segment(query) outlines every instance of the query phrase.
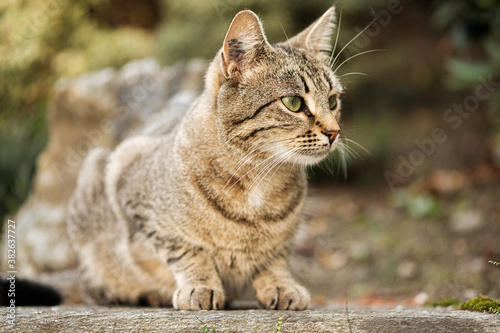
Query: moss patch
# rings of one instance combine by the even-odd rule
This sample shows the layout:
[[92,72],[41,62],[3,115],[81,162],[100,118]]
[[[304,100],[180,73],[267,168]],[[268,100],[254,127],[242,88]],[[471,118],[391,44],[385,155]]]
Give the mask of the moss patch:
[[495,300],[487,298],[479,297],[471,300],[467,302],[460,304],[460,309],[465,310],[477,311],[482,312],[487,312],[495,314],[500,315],[500,302]]
[[454,298],[443,298],[441,299],[440,299],[428,302],[428,303],[425,304],[430,307],[438,307],[459,306],[460,304],[459,300],[458,300]]

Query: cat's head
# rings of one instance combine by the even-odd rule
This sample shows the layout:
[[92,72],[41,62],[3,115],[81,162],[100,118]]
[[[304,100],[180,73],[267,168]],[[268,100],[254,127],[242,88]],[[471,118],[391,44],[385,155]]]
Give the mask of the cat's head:
[[218,64],[216,79],[213,85],[217,86],[216,98],[217,104],[217,131],[222,144],[236,152],[255,155],[255,160],[270,158],[286,162],[305,164],[313,164],[319,162],[335,149],[339,139],[340,103],[339,96],[343,90],[339,80],[330,67],[331,38],[335,13],[333,7],[304,31],[282,43],[270,45],[265,36],[259,17],[249,10],[240,11],[233,20],[225,38],[223,46],[212,66]]

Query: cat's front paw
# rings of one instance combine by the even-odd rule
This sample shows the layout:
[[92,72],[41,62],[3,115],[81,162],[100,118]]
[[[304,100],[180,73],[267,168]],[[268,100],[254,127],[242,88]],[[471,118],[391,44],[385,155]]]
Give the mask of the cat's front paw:
[[304,287],[296,283],[284,283],[284,284],[273,286],[275,285],[267,286],[261,290],[257,290],[257,296],[260,306],[266,309],[283,310],[303,310],[307,308],[310,300],[310,294]]
[[216,310],[223,309],[225,300],[224,291],[219,288],[215,288],[205,285],[192,285],[182,287],[176,290],[173,299],[173,304],[175,309],[188,310]]

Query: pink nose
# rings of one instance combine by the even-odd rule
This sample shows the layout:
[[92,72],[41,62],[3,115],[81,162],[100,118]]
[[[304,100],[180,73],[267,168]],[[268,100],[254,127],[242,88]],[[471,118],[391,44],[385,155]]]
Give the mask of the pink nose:
[[323,132],[329,139],[330,144],[332,144],[339,134],[340,130],[335,130],[337,131],[327,131]]

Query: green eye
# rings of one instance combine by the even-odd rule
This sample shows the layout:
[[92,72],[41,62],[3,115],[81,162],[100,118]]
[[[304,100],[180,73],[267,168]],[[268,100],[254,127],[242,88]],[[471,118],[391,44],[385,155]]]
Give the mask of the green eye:
[[301,98],[297,96],[285,96],[287,97],[282,97],[281,99],[283,103],[290,111],[297,112],[301,107]]
[[330,110],[335,110],[337,107],[337,95],[335,94],[329,97],[329,106]]

